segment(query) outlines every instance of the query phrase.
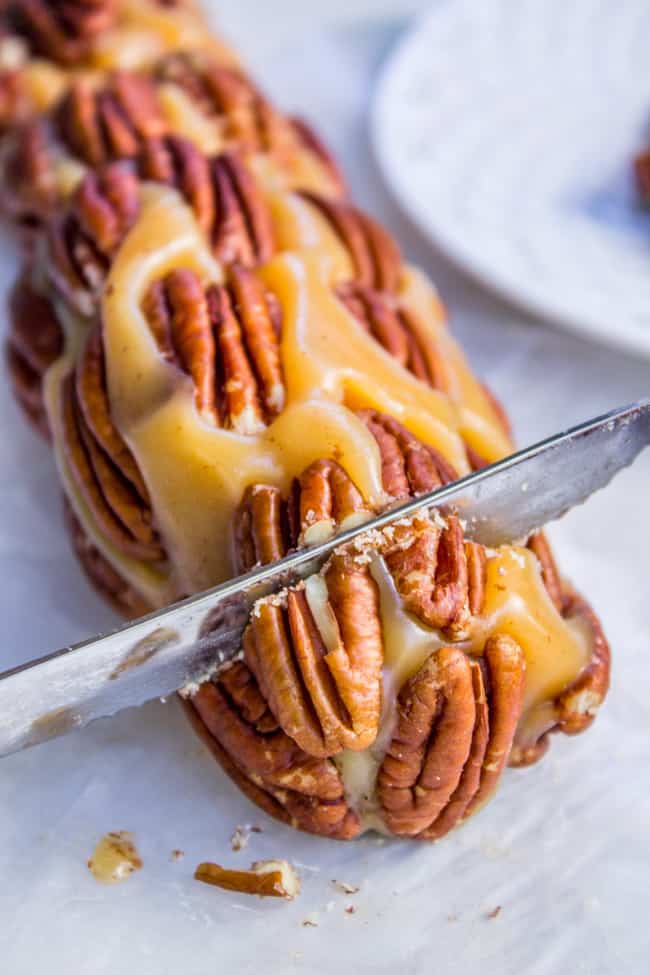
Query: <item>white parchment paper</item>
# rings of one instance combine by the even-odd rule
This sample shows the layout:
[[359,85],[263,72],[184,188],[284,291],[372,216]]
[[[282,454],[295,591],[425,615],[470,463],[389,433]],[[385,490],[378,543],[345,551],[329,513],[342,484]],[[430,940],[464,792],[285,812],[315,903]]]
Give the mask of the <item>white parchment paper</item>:
[[[642,973],[648,971],[650,880],[650,583],[650,454],[551,531],[562,567],[590,597],[603,619],[614,650],[613,690],[595,726],[583,738],[556,740],[541,766],[507,773],[497,798],[478,817],[435,847],[367,839],[344,845],[304,836],[273,823],[239,794],[193,737],[176,702],[153,703],[0,763],[0,971],[9,975],[80,973],[204,975],[209,972],[378,972],[533,973]],[[291,46],[269,51],[258,45],[258,73],[281,102],[315,118],[347,167],[355,197],[388,222],[409,255],[434,274],[475,367],[491,382],[511,412],[521,444],[650,391],[649,365],[590,345],[524,319],[459,276],[425,247],[390,204],[369,154],[365,120],[373,76],[397,28],[385,25],[297,36]],[[78,571],[61,527],[59,490],[49,450],[30,434],[3,382],[0,386],[0,573],[1,667],[9,666],[106,628],[115,622]],[[195,865],[204,858],[242,867],[254,859],[279,856],[293,860],[302,875],[303,895],[292,904],[247,899],[198,884],[191,878]],[[106,830],[133,830],[145,867],[120,888],[96,885],[85,865],[96,841]],[[263,826],[242,852],[232,853],[228,837],[238,823]],[[2,292],[16,270],[10,243],[2,244]],[[330,884],[335,878],[360,886],[358,894],[345,895]],[[182,849],[186,856],[172,863],[173,849]],[[318,927],[301,925],[308,916]]]

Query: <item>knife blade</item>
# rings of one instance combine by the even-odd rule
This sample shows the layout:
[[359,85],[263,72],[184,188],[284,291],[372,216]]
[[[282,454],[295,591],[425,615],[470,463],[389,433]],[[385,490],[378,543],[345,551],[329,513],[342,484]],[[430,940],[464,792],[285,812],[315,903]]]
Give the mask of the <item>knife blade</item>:
[[193,687],[233,659],[239,651],[242,633],[255,602],[317,572],[338,547],[352,544],[369,531],[381,531],[394,522],[432,510],[457,511],[466,524],[466,536],[491,547],[521,539],[591,496],[650,444],[650,398],[596,418],[533,445],[471,475],[399,505],[316,546],[302,550],[120,628],[110,634],[93,638],[0,674],[0,757],[11,753],[182,688]]

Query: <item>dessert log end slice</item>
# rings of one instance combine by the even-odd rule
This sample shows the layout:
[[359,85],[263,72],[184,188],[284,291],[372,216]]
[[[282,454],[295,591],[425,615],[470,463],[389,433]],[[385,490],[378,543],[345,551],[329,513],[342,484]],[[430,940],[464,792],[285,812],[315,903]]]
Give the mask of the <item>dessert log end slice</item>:
[[[473,375],[449,330],[442,301],[424,273],[406,263],[390,234],[351,201],[332,155],[305,122],[282,115],[221,45],[210,42],[199,14],[188,2],[31,1],[3,6],[0,45],[0,180],[4,210],[27,242],[25,267],[11,295],[7,364],[17,403],[52,446],[65,497],[65,517],[74,550],[93,584],[123,616],[139,615],[368,520],[401,499],[417,496],[495,461],[513,450],[508,420],[497,400]],[[575,734],[590,726],[608,690],[610,655],[600,624],[588,604],[560,575],[544,534],[493,551],[471,540],[453,512],[401,521],[334,555],[320,573],[253,608],[236,663],[181,694],[189,720],[224,770],[253,802],[284,823],[328,838],[352,839],[370,828],[404,838],[437,841],[490,800],[507,765],[528,766],[543,756],[553,733]],[[202,863],[198,878],[229,889],[290,898],[296,886],[280,860],[239,871]]]

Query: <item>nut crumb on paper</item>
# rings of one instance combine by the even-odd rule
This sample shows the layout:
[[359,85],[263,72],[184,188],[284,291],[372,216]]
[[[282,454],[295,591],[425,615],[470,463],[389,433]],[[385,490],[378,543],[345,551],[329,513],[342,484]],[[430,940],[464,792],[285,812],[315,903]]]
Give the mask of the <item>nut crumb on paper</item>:
[[301,923],[301,927],[319,927],[318,919],[318,915],[314,913],[304,918]]
[[497,905],[497,906],[487,913],[486,918],[490,920],[496,919],[499,915],[502,909],[501,905]]
[[350,895],[358,893],[360,889],[359,885],[354,885],[342,880],[336,880],[336,879],[331,882],[335,888],[346,895]]
[[173,849],[170,855],[171,862],[176,862],[183,858],[185,855],[184,851],[180,849]]

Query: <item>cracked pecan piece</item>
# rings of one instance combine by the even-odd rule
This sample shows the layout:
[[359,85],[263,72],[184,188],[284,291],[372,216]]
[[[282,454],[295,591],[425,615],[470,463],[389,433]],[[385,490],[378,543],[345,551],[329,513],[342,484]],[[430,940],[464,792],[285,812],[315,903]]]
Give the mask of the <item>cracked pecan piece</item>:
[[226,286],[204,285],[193,271],[178,268],[152,285],[145,298],[143,308],[161,353],[167,360],[191,376],[194,384],[196,406],[202,417],[214,424],[233,429],[242,434],[255,434],[283,409],[285,393],[279,350],[279,323],[277,306],[254,273],[242,265],[232,265]]
[[50,435],[48,421],[43,398],[42,384],[45,373],[61,354],[63,350],[63,333],[50,302],[33,287],[28,269],[24,269],[12,289],[9,300],[9,314],[10,324],[6,347],[8,370],[14,393],[19,404],[36,429],[48,440]]
[[113,25],[117,12],[117,0],[21,0],[6,4],[6,15],[11,26],[21,35],[29,40],[35,52],[46,56],[61,64],[69,65],[82,60],[87,54],[94,38]]
[[402,263],[400,252],[393,238],[371,217],[348,202],[334,199],[308,192],[302,192],[301,196],[316,208],[329,222],[349,254],[353,270],[353,281],[363,288],[392,293],[396,291],[400,283]]
[[521,708],[524,685],[525,661],[521,648],[509,637],[499,635],[488,639],[482,658],[473,661],[461,649],[449,646],[431,655],[417,673],[406,682],[399,694],[397,727],[378,773],[377,790],[383,819],[393,833],[425,839],[438,839],[485,802],[493,792],[508,758]]

